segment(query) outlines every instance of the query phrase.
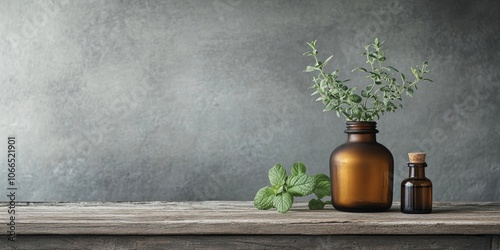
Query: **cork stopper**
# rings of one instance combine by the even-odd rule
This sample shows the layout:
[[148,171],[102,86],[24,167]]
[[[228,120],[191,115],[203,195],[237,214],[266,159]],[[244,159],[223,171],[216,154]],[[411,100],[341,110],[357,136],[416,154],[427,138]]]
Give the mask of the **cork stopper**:
[[410,152],[412,153],[408,153],[409,159],[409,163],[425,163],[425,161],[426,153],[424,152]]

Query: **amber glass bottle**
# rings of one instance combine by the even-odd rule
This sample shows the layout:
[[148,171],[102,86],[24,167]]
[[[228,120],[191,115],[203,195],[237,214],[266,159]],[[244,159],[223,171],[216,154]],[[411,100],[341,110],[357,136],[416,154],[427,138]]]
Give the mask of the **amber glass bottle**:
[[401,212],[415,214],[428,213],[432,213],[432,183],[425,175],[425,167],[427,167],[425,160],[426,153],[421,152],[409,153],[409,161],[408,165],[409,169],[409,177],[401,182]]
[[378,212],[387,210],[392,206],[393,192],[393,157],[390,151],[384,146],[376,141],[376,122],[347,122],[347,142],[336,148],[332,153],[330,160],[330,170],[332,185],[332,203],[335,208],[340,211],[355,212]]

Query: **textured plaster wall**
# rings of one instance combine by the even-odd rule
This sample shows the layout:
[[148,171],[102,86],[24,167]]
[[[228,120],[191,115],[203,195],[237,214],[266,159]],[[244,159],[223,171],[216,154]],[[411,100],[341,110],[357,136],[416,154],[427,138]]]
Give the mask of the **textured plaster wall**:
[[321,56],[335,55],[333,66],[339,68],[344,79],[354,66],[365,61],[357,54],[376,36],[385,41],[388,61],[399,68],[407,68],[428,60],[434,84],[422,84],[414,98],[404,100],[405,110],[382,117],[378,122],[378,140],[392,151],[395,158],[395,200],[399,200],[399,183],[407,176],[406,153],[410,151],[425,151],[429,154],[427,174],[434,183],[435,201],[500,201],[500,15],[500,1],[275,1],[203,0],[177,1],[14,1],[0,0],[0,115],[0,150],[0,186],[2,194],[6,192],[6,136],[17,136],[17,200],[45,201],[190,200],[251,200],[258,188],[267,184],[267,170],[278,161],[289,167],[296,161],[304,161],[311,173],[328,173],[328,162],[331,151],[346,140],[345,121],[334,114],[321,112],[324,107],[309,95],[312,75],[302,72],[312,60],[301,55],[308,49],[305,42],[317,39]]

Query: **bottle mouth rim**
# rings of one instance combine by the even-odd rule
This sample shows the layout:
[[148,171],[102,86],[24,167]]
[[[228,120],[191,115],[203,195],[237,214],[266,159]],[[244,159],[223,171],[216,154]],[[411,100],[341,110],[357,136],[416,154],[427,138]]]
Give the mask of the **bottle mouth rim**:
[[357,124],[372,124],[376,125],[378,123],[374,121],[347,121],[346,124],[349,125],[354,124],[352,125]]
[[372,133],[376,133],[380,132],[376,129],[376,124],[378,124],[374,121],[350,121],[346,122],[346,127],[347,129],[343,132],[350,134],[355,134]]
[[345,133],[350,134],[366,134],[376,133],[380,132],[376,129],[366,130],[350,130],[348,129],[344,131]]

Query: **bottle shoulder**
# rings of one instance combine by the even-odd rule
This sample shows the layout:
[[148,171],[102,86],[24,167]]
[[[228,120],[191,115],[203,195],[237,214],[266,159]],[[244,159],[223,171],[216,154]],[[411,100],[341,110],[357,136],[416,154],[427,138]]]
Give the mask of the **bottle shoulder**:
[[431,187],[432,187],[432,183],[430,179],[426,178],[417,178],[412,177],[405,179],[401,182],[401,186],[411,187],[412,186]]
[[389,149],[387,149],[384,145],[377,142],[376,141],[372,142],[350,142],[348,141],[344,143],[335,148],[332,153],[351,152],[358,151],[365,152],[369,151],[391,155],[392,155]]

